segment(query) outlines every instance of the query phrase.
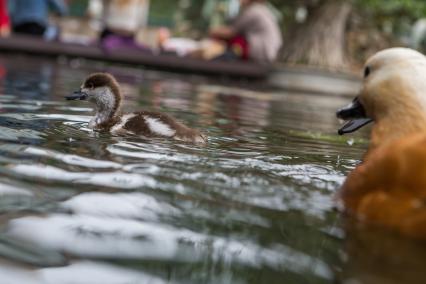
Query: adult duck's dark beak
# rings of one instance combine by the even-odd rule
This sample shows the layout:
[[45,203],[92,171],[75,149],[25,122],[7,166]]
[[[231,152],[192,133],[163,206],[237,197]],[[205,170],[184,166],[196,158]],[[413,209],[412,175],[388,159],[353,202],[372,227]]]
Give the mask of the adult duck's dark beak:
[[80,91],[77,91],[73,92],[73,94],[66,96],[65,95],[66,100],[86,100],[88,96],[87,93]]
[[365,109],[357,97],[356,97],[351,104],[337,111],[336,115],[340,119],[348,121],[343,127],[338,130],[338,134],[341,135],[353,132],[359,129],[373,121],[371,118],[366,117]]

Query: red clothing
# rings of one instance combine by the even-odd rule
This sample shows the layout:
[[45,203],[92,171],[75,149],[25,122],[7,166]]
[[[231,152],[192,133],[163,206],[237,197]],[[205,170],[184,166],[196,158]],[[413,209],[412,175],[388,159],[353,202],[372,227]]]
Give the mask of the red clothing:
[[245,37],[240,35],[237,35],[229,40],[228,42],[228,46],[231,51],[239,58],[246,60],[249,58],[249,45]]
[[0,0],[0,28],[9,27],[10,27],[10,21],[8,13],[7,4],[7,0]]

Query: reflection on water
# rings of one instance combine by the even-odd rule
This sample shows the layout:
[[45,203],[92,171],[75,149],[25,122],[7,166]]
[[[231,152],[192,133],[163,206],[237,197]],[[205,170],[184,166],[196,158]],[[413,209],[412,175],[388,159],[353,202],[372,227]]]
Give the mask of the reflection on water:
[[[426,252],[417,244],[389,237],[362,227],[352,231],[344,228],[338,214],[334,209],[333,196],[349,171],[358,163],[366,145],[362,139],[343,140],[334,134],[338,126],[333,111],[349,99],[285,92],[248,91],[199,78],[92,64],[57,63],[24,57],[0,58],[0,117],[0,225],[0,265],[1,283],[112,283],[417,283],[426,277],[416,269],[423,263]],[[126,111],[142,108],[166,111],[209,134],[209,144],[203,147],[163,140],[132,136],[120,137],[91,131],[87,126],[92,109],[90,104],[63,101],[63,96],[80,84],[83,78],[92,71],[100,70],[113,72],[122,81]]]
[[66,283],[81,284],[91,283],[96,284],[111,284],[134,283],[160,284],[167,283],[174,283],[149,274],[138,271],[122,268],[104,263],[98,263],[87,261],[78,261],[62,267],[42,268],[34,270],[29,270],[22,267],[18,267],[7,264],[0,265],[0,273],[2,276],[2,283],[9,283],[42,284],[64,284]]

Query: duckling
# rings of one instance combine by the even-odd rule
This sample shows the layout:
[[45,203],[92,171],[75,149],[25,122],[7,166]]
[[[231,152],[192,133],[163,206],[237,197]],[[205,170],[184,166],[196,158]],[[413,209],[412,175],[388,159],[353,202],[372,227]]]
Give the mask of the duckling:
[[355,168],[348,176],[341,189],[338,197],[344,208],[345,212],[364,223],[389,228],[406,236],[426,240],[426,60],[425,56],[414,50],[403,48],[393,48],[379,52],[368,59],[365,65],[363,87],[359,94],[350,105],[337,111],[337,118],[349,121],[339,130],[340,134],[350,133],[368,124],[373,122],[370,144],[362,163]]
[[197,130],[192,129],[179,122],[167,114],[149,111],[142,111],[124,114],[120,113],[122,97],[119,85],[115,78],[111,74],[105,73],[94,73],[87,77],[79,90],[70,95],[65,97],[68,100],[87,100],[95,104],[95,116],[90,120],[89,125],[90,128],[101,131],[107,131],[115,135],[124,135],[128,134],[141,135],[150,137],[154,136],[170,138],[176,140],[195,143],[206,143],[207,139],[204,135]]

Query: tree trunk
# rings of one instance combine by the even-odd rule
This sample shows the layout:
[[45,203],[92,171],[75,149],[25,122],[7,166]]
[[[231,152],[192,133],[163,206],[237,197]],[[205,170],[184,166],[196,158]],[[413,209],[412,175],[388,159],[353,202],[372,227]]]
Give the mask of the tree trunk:
[[333,68],[341,68],[345,66],[345,41],[346,23],[352,7],[351,1],[343,0],[325,0],[309,15],[306,22],[294,30],[287,38],[285,42],[282,57],[286,62],[297,63]]

